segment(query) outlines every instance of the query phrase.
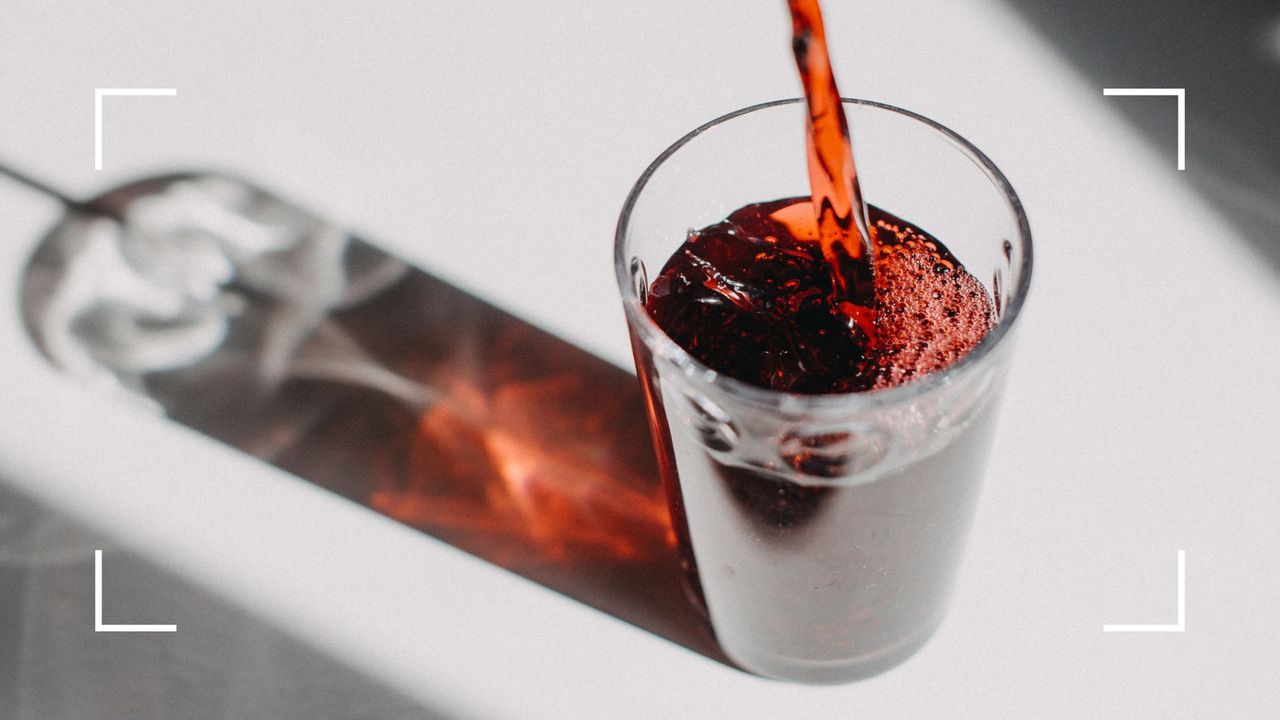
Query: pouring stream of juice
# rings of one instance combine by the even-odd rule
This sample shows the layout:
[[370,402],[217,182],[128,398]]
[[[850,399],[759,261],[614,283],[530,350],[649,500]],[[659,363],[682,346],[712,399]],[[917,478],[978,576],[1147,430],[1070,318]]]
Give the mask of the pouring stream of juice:
[[848,125],[828,54],[823,18],[818,0],[788,0],[793,29],[793,49],[804,89],[809,115],[807,125],[808,174],[819,239],[824,256],[831,269],[834,289],[848,301],[841,308],[866,334],[874,344],[874,287],[871,281],[873,242],[859,185]]

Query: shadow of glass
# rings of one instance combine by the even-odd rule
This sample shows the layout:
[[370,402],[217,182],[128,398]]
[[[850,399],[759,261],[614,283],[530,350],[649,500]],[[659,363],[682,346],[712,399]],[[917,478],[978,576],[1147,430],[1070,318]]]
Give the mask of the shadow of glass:
[[[707,656],[722,660],[705,619],[687,596],[638,385],[632,375],[421,271],[410,270],[398,283],[366,303],[332,315],[333,326],[383,368],[439,393],[424,409],[377,389],[324,379],[293,378],[266,396],[246,357],[226,351],[209,362],[147,378],[148,393],[175,420],[492,563]],[[270,307],[263,306],[240,316],[228,347],[257,347]]]
[[424,272],[416,270],[294,205],[240,180],[217,175],[177,175],[148,178],[113,190],[92,203],[114,209],[113,219],[71,213],[53,228],[33,254],[23,279],[23,314],[34,341],[55,365],[107,391],[132,393],[184,425],[502,567],[709,657],[722,660],[705,619],[690,598],[656,463],[639,385],[632,375]]

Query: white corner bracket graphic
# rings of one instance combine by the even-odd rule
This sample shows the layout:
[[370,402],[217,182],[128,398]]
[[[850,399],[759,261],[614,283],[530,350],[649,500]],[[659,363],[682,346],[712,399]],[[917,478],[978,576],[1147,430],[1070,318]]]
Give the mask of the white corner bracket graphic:
[[104,96],[177,96],[177,88],[95,88],[94,126],[95,134],[95,170],[102,170],[102,101]]
[[1185,88],[1103,88],[1103,96],[1173,96],[1177,98],[1177,169],[1181,171],[1185,170],[1185,116],[1186,94]]
[[1177,587],[1178,599],[1177,603],[1178,615],[1176,624],[1103,624],[1103,632],[1185,632],[1186,627],[1185,620],[1185,551],[1180,549],[1177,553]]
[[102,550],[94,550],[95,570],[94,587],[95,595],[94,616],[95,632],[177,632],[177,626],[173,624],[129,625],[112,625],[104,624],[102,620]]

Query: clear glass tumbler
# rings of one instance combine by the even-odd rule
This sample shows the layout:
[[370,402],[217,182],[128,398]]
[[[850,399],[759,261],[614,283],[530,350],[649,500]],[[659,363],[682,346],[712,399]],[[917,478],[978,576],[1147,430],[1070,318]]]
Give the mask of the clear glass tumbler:
[[942,620],[971,520],[991,441],[1016,319],[1029,286],[1032,250],[1029,228],[1018,198],[1000,171],[976,148],[945,127],[905,110],[869,101],[844,100],[850,126],[856,135],[859,174],[866,200],[938,237],[991,292],[998,321],[980,345],[952,367],[900,386],[866,393],[804,396],[769,390],[716,373],[685,352],[656,325],[644,309],[647,286],[693,228],[705,227],[749,203],[808,194],[804,140],[805,104],[797,99],[748,107],[701,126],[672,145],[644,172],[625,203],[616,233],[615,264],[670,506],[693,592],[702,600],[722,650],[742,668],[769,677],[815,683],[845,682],[877,674],[905,660],[927,641]]

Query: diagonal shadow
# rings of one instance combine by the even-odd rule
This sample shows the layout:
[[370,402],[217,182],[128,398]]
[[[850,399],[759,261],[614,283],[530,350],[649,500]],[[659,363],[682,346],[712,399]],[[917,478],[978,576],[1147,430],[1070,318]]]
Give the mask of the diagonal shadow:
[[[222,289],[235,298],[220,345],[176,367],[122,375],[126,388],[146,395],[176,421],[497,565],[702,654],[723,661],[704,616],[689,598],[660,480],[639,386],[632,375],[422,271],[407,267],[368,243],[346,236],[339,245],[323,245],[323,233],[282,254],[266,253]],[[65,332],[104,362],[133,358],[129,342],[153,342],[192,314],[162,317],[148,310],[122,321],[120,302],[93,301],[69,321],[54,312],[63,298],[79,299],[73,268],[92,242],[116,243],[99,235],[102,221],[70,214],[46,236],[28,264],[23,293],[27,326],[44,352],[51,353],[51,333]],[[161,197],[168,187],[183,187],[189,195],[204,176],[181,175],[145,179],[102,196],[93,203],[117,208],[122,219],[140,198]],[[316,305],[288,288],[314,295],[308,286],[337,272],[355,287],[368,278],[376,289],[334,306]],[[245,207],[278,220],[295,212],[275,199],[251,190]],[[199,246],[206,236],[174,231],[163,238],[168,253]],[[198,203],[200,222],[227,224],[226,214]],[[283,373],[272,376],[273,357],[285,357]],[[180,257],[159,254],[171,272]],[[261,269],[269,268],[274,285],[262,285]]]
[[[1070,3],[1053,0],[1005,0],[1100,89],[1104,87],[1186,87],[1186,179],[1221,211],[1280,281],[1280,136],[1275,119],[1280,112],[1280,7],[1271,0],[1238,0],[1228,3],[1205,0],[1079,0]],[[1172,168],[1177,124],[1172,99],[1113,97],[1106,99],[1159,147],[1167,150]]]
[[[265,397],[246,364],[225,359],[150,378],[147,389],[172,418],[294,474],[536,582],[705,655],[722,660],[706,621],[687,596],[638,385],[634,376],[426,273],[413,269],[395,285],[368,302],[332,316],[334,323],[382,366],[446,395],[422,411],[379,391],[325,380],[291,379],[274,394]],[[255,335],[264,325],[250,315],[239,320],[243,335]],[[256,345],[255,337],[231,341],[231,345]]]
[[[8,720],[105,717],[135,719],[252,717],[321,720],[427,720],[446,717],[442,710],[409,698],[323,652],[168,573],[133,552],[112,550],[112,542],[6,488],[0,477],[0,716]],[[173,634],[99,633],[94,632],[93,549],[107,548],[110,570],[103,575],[103,603],[108,613],[175,622],[181,631]]]

